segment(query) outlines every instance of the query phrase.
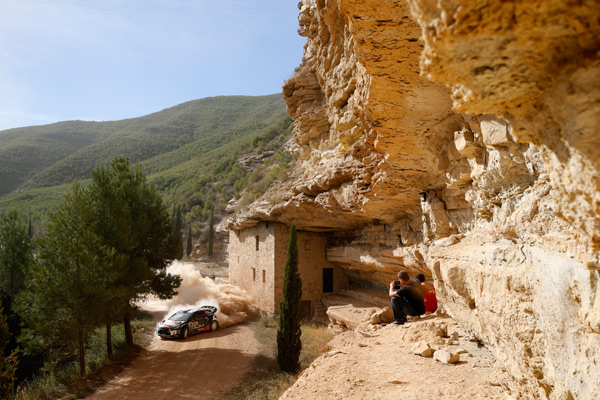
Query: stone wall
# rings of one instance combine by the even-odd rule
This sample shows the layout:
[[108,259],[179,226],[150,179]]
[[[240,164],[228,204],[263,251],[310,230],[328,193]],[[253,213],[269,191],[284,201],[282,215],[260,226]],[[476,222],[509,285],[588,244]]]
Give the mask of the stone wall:
[[[229,255],[230,265],[230,282],[245,289],[254,297],[256,305],[264,311],[274,313],[279,311],[279,303],[283,300],[283,286],[285,265],[287,260],[287,249],[289,241],[289,227],[281,223],[264,221],[251,228],[230,231]],[[337,293],[348,285],[348,280],[342,268],[334,264],[326,258],[326,246],[328,242],[326,235],[298,230],[297,242],[298,248],[298,271],[303,282],[302,301],[311,301],[311,309],[314,310],[315,302],[321,299],[323,295],[323,268],[333,268],[333,293]]]
[[[326,235],[303,231],[298,231],[297,239],[298,251],[298,268],[302,283],[302,301],[311,301],[311,309],[314,310],[315,302],[320,300],[323,296],[323,268],[333,268],[333,293],[336,293],[347,286],[348,280],[342,268],[329,261],[326,256],[326,247],[328,240]],[[275,292],[275,301],[277,305],[283,299],[283,288],[284,270],[287,259],[287,249],[289,241],[289,227],[283,224],[278,223],[274,223],[277,240],[275,248],[276,281]]]
[[261,309],[270,312],[275,312],[278,303],[275,302],[275,293],[280,277],[276,274],[274,254],[277,243],[277,237],[274,224],[264,222],[254,227],[241,230],[230,230],[229,249],[229,278],[231,283],[245,289],[253,296],[257,306]]

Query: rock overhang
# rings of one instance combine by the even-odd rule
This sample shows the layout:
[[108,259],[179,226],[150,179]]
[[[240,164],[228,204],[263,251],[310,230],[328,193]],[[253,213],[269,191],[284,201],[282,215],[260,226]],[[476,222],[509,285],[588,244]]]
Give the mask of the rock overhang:
[[[279,188],[279,203],[249,209],[230,225],[240,227],[264,219],[297,224],[302,229],[329,233],[333,239],[327,257],[367,280],[382,284],[397,269],[423,270],[435,277],[442,301],[461,324],[497,350],[497,355],[518,380],[514,392],[537,397],[593,397],[600,394],[599,386],[577,381],[600,382],[593,366],[600,362],[597,323],[592,322],[600,313],[598,274],[600,239],[600,136],[596,127],[600,125],[600,9],[591,2],[540,1],[524,2],[486,1],[408,1],[307,0],[300,3],[300,33],[308,38],[303,63],[283,88],[289,111],[295,120],[294,137],[302,152],[290,181]],[[580,332],[568,344],[559,338],[559,328],[548,323],[561,308],[577,310],[562,316],[569,332]],[[544,297],[535,285],[551,288],[552,276],[560,276],[573,292],[561,292],[560,300]],[[496,307],[514,325],[512,329],[491,314]],[[553,346],[571,349],[559,361]],[[589,361],[578,358],[581,350],[591,355]],[[518,299],[502,305],[502,297]],[[530,282],[518,282],[525,275]]]

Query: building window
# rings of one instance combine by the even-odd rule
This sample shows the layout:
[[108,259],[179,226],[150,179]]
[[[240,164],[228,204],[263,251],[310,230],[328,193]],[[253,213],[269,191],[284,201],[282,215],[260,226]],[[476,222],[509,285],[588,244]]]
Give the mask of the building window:
[[259,235],[255,236],[255,247],[256,251],[259,251],[259,236],[257,236]]
[[256,281],[256,269],[254,268],[252,268],[253,277],[253,281]]
[[262,270],[262,282],[265,283],[266,281],[266,271],[264,270]]
[[266,228],[269,228],[269,223],[267,220],[266,224]]

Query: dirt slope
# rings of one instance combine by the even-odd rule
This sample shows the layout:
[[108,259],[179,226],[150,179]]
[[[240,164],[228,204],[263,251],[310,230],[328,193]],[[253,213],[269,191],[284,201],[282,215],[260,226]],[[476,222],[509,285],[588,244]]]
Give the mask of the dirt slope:
[[[494,359],[489,351],[460,332],[456,323],[449,317],[432,316],[400,326],[391,324],[386,326],[364,324],[353,330],[349,330],[335,337],[330,343],[327,352],[302,373],[298,380],[279,400],[350,399],[401,399],[405,400],[472,399],[488,399],[497,400],[511,398],[505,387],[507,374],[498,368]],[[425,358],[411,353],[411,349],[417,342],[425,340],[433,349],[445,349],[454,353],[461,352],[459,362],[455,364],[443,364],[430,358]],[[454,344],[443,344],[448,339],[439,335],[440,326],[445,332],[445,337],[457,331],[458,339]]]

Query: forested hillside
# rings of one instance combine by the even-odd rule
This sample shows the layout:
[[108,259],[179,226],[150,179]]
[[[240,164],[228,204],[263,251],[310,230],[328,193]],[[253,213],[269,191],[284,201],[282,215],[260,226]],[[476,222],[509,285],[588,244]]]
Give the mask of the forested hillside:
[[227,169],[236,154],[251,149],[253,140],[256,147],[261,141],[270,140],[289,129],[290,123],[281,94],[265,96],[222,96],[191,101],[142,117],[118,121],[102,122],[70,121],[41,126],[12,129],[0,132],[0,215],[10,209],[39,218],[53,210],[71,181],[87,179],[95,167],[108,164],[115,156],[124,155],[134,163],[141,162],[145,172],[170,204],[185,202],[188,210],[195,205],[204,203],[203,195],[194,192],[202,189],[215,177],[215,168],[222,164],[221,170]]

